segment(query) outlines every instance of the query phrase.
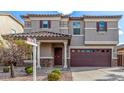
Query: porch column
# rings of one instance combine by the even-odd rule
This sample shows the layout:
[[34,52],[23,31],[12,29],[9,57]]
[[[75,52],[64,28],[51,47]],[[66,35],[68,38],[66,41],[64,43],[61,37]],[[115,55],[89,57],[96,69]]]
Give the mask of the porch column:
[[40,42],[36,43],[38,44],[37,49],[37,67],[40,68],[41,68],[40,61]]
[[64,42],[64,68],[67,68],[67,42]]

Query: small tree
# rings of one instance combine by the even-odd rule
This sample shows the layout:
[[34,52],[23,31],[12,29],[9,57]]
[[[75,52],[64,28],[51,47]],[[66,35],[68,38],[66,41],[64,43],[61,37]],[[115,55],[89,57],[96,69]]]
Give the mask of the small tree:
[[12,78],[15,77],[14,70],[14,65],[18,63],[16,62],[20,62],[24,59],[25,55],[27,52],[26,50],[30,50],[28,49],[27,48],[28,45],[23,41],[25,40],[15,40],[12,38],[7,38],[7,40],[9,43],[9,48],[6,48],[2,47],[2,53],[1,51],[2,55],[2,58],[1,58],[3,62],[8,62],[10,66],[11,76]]

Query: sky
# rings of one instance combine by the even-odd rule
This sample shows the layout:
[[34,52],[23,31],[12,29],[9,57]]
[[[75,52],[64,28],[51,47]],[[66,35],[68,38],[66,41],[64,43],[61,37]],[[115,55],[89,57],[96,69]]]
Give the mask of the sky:
[[[123,2],[124,0],[0,0],[0,11],[11,11],[11,13],[15,16],[16,16],[19,21],[23,22],[23,20],[19,16],[25,13],[21,11],[59,11],[65,13],[69,13],[73,11],[90,11],[89,13],[96,14],[100,14],[102,13],[94,12],[90,12],[93,11],[119,11],[124,10],[124,4]],[[116,83],[116,84],[112,82],[110,83],[92,83],[92,84],[89,82],[76,82],[72,84],[71,82],[69,83],[67,82],[66,84],[62,82],[60,83],[62,84],[50,83],[44,83],[46,82],[41,83],[37,83],[31,82],[32,84],[24,82],[25,83],[13,82],[0,82],[2,83],[0,87],[2,92],[11,92],[15,93],[19,90],[19,92],[38,92],[42,90],[43,91],[46,93],[52,92],[57,93],[60,91],[63,93],[69,92],[68,91],[73,93],[74,92],[80,93],[82,92],[81,90],[83,89],[83,92],[90,93],[99,93],[99,91],[103,93],[107,92],[114,93],[119,92],[117,91],[123,92],[123,83]],[[119,26],[121,29],[119,39],[120,37],[120,43],[123,43],[124,41],[124,16],[119,22]],[[120,14],[124,15],[124,12],[104,12],[103,14]],[[20,91],[20,87],[22,88]],[[13,90],[17,90],[17,91],[13,91]],[[17,12],[20,11],[22,12]],[[57,88],[55,87],[58,86]],[[63,88],[64,85],[64,90]],[[88,12],[84,12],[86,13]],[[7,90],[6,88],[7,86]],[[46,88],[47,86],[47,90]],[[104,86],[104,90],[103,88]]]
[[[124,42],[124,11],[66,11],[62,10],[64,11],[53,11],[53,13],[59,13],[57,12],[65,14],[70,14],[71,16],[75,16],[90,15],[122,15],[122,17],[118,24],[119,26],[119,44],[123,44]],[[12,14],[14,16],[22,23],[24,23],[23,19],[19,16],[22,15],[23,15],[31,13],[39,14],[40,13],[50,13],[48,11],[42,12],[44,11],[5,11],[3,12],[8,12]]]

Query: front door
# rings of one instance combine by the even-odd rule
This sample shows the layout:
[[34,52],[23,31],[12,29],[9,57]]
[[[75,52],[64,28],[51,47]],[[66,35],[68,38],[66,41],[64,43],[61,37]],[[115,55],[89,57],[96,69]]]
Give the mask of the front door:
[[55,48],[54,51],[54,65],[62,65],[62,48]]

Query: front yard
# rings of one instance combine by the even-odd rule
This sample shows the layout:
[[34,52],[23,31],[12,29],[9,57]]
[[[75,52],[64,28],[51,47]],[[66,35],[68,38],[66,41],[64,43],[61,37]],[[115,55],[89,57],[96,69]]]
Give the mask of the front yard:
[[[1,65],[0,70],[0,80],[3,81],[32,81],[33,80],[32,75],[27,75],[24,70],[24,67],[15,67],[15,76],[17,77],[11,78],[10,77],[10,73],[3,73],[3,68]],[[49,68],[50,69],[46,68],[41,68],[43,69],[37,69],[37,81],[47,81],[47,74],[51,72],[53,69]],[[60,81],[71,81],[72,80],[72,76],[70,71],[65,71],[61,70],[62,73]]]
[[[58,68],[60,69],[62,74],[61,73],[61,77],[60,81],[124,81],[124,68],[122,67],[113,67],[109,68],[103,67],[74,67],[70,68],[70,69],[66,71],[61,69],[62,68]],[[10,78],[10,73],[3,73],[3,69],[2,68],[4,67],[0,66],[0,81],[31,81],[33,80],[32,75],[27,75],[25,72],[24,67],[16,67],[15,70],[15,76],[17,77],[13,78]],[[49,73],[54,69],[56,68],[38,68],[37,71],[37,81],[48,81],[47,78],[48,73]]]

